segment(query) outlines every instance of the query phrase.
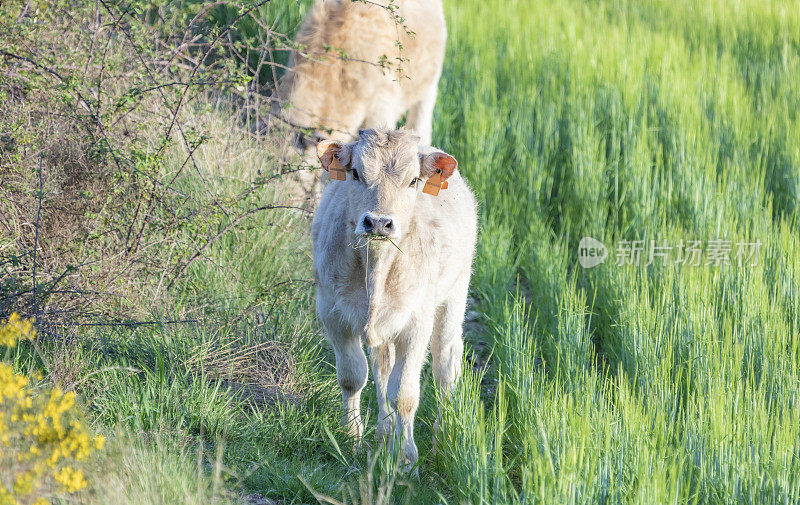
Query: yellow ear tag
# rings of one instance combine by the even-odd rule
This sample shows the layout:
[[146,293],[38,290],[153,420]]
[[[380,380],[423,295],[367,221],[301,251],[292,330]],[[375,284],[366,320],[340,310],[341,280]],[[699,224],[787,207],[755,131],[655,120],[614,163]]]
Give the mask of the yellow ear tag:
[[336,155],[333,155],[331,161],[328,171],[330,179],[333,180],[346,181],[346,171],[345,167],[340,164]]
[[427,180],[423,189],[423,193],[429,194],[433,196],[438,196],[441,189],[447,189],[448,185],[448,181],[442,181],[440,172],[437,172]]

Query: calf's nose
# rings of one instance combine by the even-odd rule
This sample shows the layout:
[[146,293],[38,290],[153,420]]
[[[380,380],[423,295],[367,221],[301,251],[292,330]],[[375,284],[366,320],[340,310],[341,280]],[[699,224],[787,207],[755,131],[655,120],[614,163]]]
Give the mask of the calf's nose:
[[389,236],[393,230],[393,223],[391,218],[385,217],[380,217],[366,214],[363,219],[363,228],[367,234],[375,234],[385,236]]

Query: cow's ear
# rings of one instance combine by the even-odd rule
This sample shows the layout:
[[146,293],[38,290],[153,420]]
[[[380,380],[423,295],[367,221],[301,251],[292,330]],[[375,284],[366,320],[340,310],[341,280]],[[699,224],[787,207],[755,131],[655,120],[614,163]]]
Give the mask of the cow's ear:
[[438,173],[442,181],[444,181],[453,175],[458,165],[457,161],[453,156],[441,151],[434,151],[432,153],[421,155],[421,176],[429,178]]
[[317,153],[322,166],[329,174],[332,180],[346,180],[346,168],[350,163],[350,147],[342,142],[337,140],[323,140],[317,144]]
[[448,185],[447,179],[452,176],[456,169],[458,164],[455,158],[448,154],[441,151],[436,151],[426,154],[420,154],[421,168],[421,176],[427,179],[422,192],[437,197],[441,189],[447,189]]

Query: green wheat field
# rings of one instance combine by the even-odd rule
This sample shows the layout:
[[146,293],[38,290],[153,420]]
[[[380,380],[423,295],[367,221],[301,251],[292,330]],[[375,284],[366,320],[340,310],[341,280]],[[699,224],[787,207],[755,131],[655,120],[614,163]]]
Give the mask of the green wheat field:
[[[480,204],[480,232],[471,288],[464,371],[452,399],[438,399],[430,370],[425,367],[415,436],[420,447],[419,478],[397,474],[392,453],[376,444],[357,452],[340,428],[340,402],[332,353],[315,318],[308,217],[288,209],[256,214],[224,235],[206,250],[210,260],[192,262],[162,305],[139,305],[144,321],[184,314],[194,323],[82,327],[79,338],[96,344],[73,346],[70,359],[80,365],[74,385],[93,429],[110,439],[104,458],[86,471],[90,489],[63,503],[214,503],[607,504],[793,504],[800,499],[800,4],[782,0],[617,0],[445,0],[448,46],[434,117],[433,142],[456,157]],[[186,195],[237,195],[274,163],[254,139],[229,128],[230,110],[196,101],[190,107],[215,138],[195,151],[196,169],[183,171],[175,183]],[[260,401],[219,379],[218,370],[239,359],[254,368],[236,372],[250,376],[270,364],[247,358],[269,344],[292,356],[272,400]],[[309,3],[273,0],[271,16],[293,34]],[[605,262],[588,270],[579,265],[579,241],[592,236],[609,250]],[[164,174],[178,173],[187,147],[175,144],[157,168]],[[371,379],[363,395],[369,442],[373,436],[377,408]],[[11,357],[20,371],[36,369],[37,358],[22,345]],[[698,240],[703,252],[698,264],[680,260],[681,246]],[[430,440],[440,401],[443,405],[443,438],[434,450]],[[141,293],[165,292],[157,275],[138,284]],[[667,247],[668,254],[649,261],[650,244]],[[178,243],[192,243],[194,228],[174,233]],[[631,244],[643,244],[641,255],[624,258]],[[276,199],[274,189],[262,188],[258,199]],[[728,246],[730,255],[715,260],[712,252]],[[58,354],[60,347],[44,343],[42,353]],[[744,244],[757,244],[745,259],[739,255]]]

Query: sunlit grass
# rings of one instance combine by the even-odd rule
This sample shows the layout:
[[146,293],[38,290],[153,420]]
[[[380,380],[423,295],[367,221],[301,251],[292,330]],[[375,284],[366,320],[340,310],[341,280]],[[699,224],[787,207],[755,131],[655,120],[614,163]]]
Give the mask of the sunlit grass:
[[[479,195],[483,226],[475,269],[474,295],[493,323],[487,333],[494,346],[496,392],[480,407],[481,383],[465,379],[446,415],[456,443],[441,455],[449,489],[471,502],[616,502],[791,503],[800,493],[798,362],[800,240],[796,232],[800,125],[798,119],[800,12],[789,2],[521,2],[466,2],[448,4],[450,44],[436,114],[434,141],[460,158],[460,168]],[[616,265],[612,261],[588,271],[577,264],[577,243],[583,235],[601,240],[612,250],[618,240],[725,240],[762,243],[757,265],[702,266]],[[483,412],[464,424],[466,404]]]

